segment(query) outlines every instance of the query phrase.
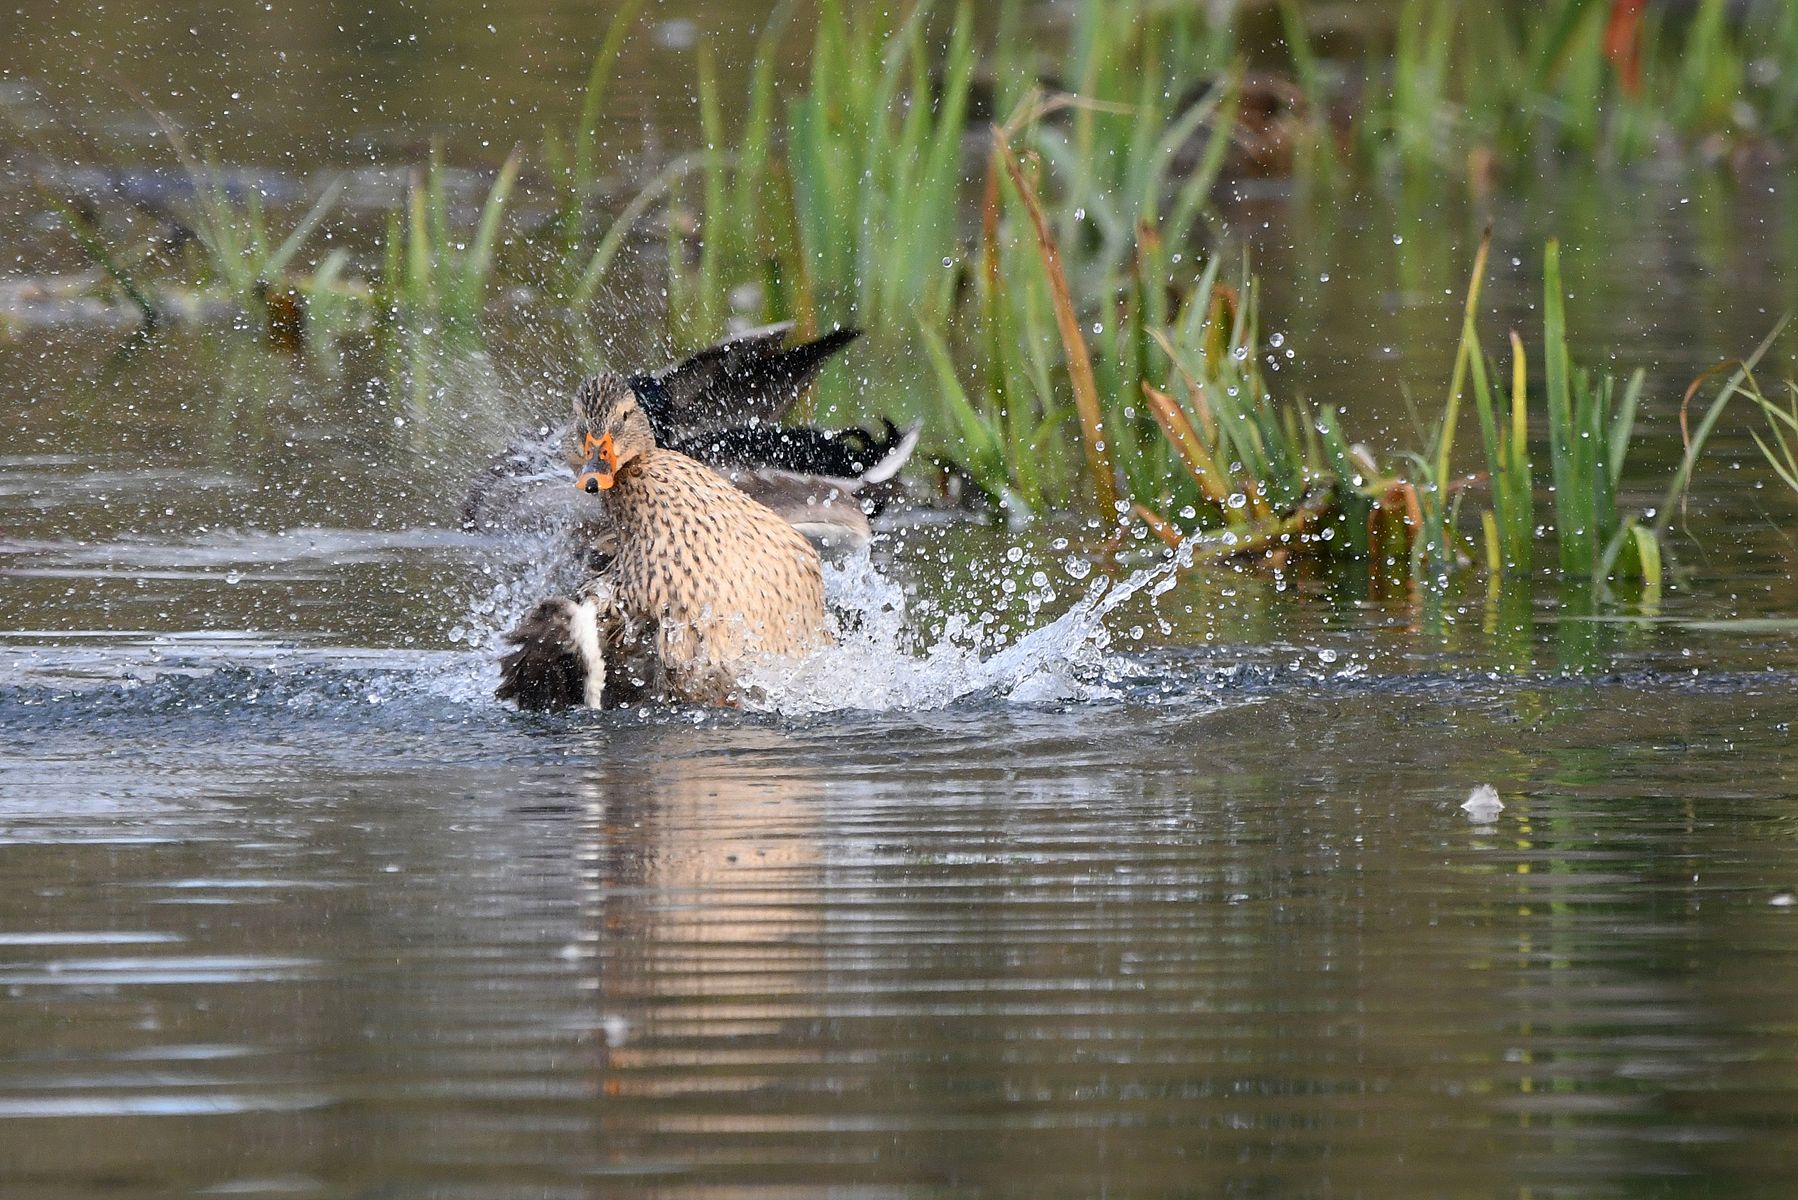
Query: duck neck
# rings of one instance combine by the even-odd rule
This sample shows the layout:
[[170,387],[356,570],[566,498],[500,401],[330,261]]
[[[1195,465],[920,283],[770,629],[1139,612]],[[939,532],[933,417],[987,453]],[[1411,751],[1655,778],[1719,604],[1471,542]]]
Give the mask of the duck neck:
[[613,487],[606,492],[607,505],[615,521],[627,524],[638,515],[655,489],[647,469],[650,459],[660,450],[652,449],[646,453],[632,458],[617,470]]

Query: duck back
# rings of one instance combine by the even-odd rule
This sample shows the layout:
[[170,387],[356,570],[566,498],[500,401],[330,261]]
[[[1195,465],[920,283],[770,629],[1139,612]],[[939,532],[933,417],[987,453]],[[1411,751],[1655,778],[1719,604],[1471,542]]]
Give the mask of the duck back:
[[674,689],[689,699],[715,702],[728,696],[745,661],[761,655],[791,656],[803,653],[826,641],[821,563],[817,551],[792,525],[697,461],[671,450],[655,449],[618,477],[607,498],[617,531],[616,554],[608,571],[621,606],[653,627],[657,653]]

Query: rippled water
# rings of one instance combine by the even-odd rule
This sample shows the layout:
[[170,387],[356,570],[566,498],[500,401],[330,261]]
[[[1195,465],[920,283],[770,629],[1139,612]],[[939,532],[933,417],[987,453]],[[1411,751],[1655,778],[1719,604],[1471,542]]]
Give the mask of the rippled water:
[[[1076,522],[1012,531],[933,520],[895,526],[831,588],[860,618],[830,657],[765,680],[754,711],[520,715],[492,703],[494,634],[553,578],[544,540],[461,533],[455,507],[495,438],[553,403],[554,337],[516,327],[457,370],[438,408],[408,407],[353,357],[286,356],[219,329],[138,342],[65,329],[0,339],[0,912],[0,1197],[1264,1197],[1788,1197],[1798,1179],[1798,603],[1791,505],[1732,418],[1701,473],[1662,594],[1488,590],[1478,577],[1439,597],[1381,597],[1353,577],[1202,570],[1164,578],[1141,547],[1117,572],[1143,587],[1110,593]],[[1623,483],[1629,505],[1653,503],[1678,452],[1677,397],[1694,372],[1753,345],[1796,294],[1789,180],[1702,184],[1654,169],[1619,182],[1581,177],[1468,211],[1389,195],[1334,197],[1326,219],[1291,197],[1238,196],[1230,212],[1268,276],[1263,316],[1295,352],[1279,369],[1379,449],[1416,444],[1399,390],[1441,394],[1471,243],[1496,224],[1492,320],[1533,330],[1537,247],[1552,232],[1567,240],[1579,357],[1650,367],[1645,438]],[[327,38],[216,130],[268,138],[287,165],[342,158],[348,115],[288,129],[272,106],[324,70],[335,105],[396,105],[367,143],[391,151],[435,113],[464,159],[505,95],[531,114],[581,71],[583,15],[551,5],[549,57],[493,34],[541,73],[479,86],[429,63],[479,57],[486,17],[436,24],[422,49],[393,41],[378,79]],[[670,5],[628,78],[664,79],[693,6]],[[70,53],[35,13],[0,62],[16,74],[32,49]],[[661,103],[646,83],[619,102],[628,129]],[[134,8],[152,34],[195,7]]]
[[[1718,595],[1787,596],[1789,581],[1735,564],[1664,599],[1578,616],[1578,599],[1544,594],[1522,612],[1466,595],[1433,616],[1405,605],[1345,606],[1253,576],[1205,572],[1158,596],[1148,587],[1108,617],[1109,641],[1056,640],[1065,691],[1018,693],[1016,672],[937,696],[974,659],[947,649],[897,674],[851,658],[835,693],[916,711],[818,712],[792,690],[787,713],[517,714],[492,704],[490,651],[345,645],[332,630],[381,627],[355,589],[381,579],[441,580],[449,617],[471,625],[509,548],[424,528],[371,535],[307,526],[280,533],[8,542],[7,601],[60,626],[7,636],[0,658],[0,1194],[36,1197],[160,1196],[1785,1195],[1797,1164],[1798,762],[1792,744],[1798,662],[1785,621],[1724,619]],[[965,592],[981,561],[1058,570],[1059,608],[1084,592],[1050,538],[916,528],[889,534],[886,579],[946,578],[943,595],[911,598],[923,627],[948,609],[1003,625]],[[200,627],[227,602],[254,616],[310,613],[288,633]],[[20,491],[66,519],[85,489]],[[838,595],[888,595],[851,573]],[[166,631],[125,629],[158,604]],[[419,607],[424,585],[371,607]],[[1462,807],[1483,784],[1503,809]]]
[[[354,665],[320,653],[188,674],[178,653],[148,683],[13,684],[0,693],[0,1182],[14,1195],[520,1195],[1777,1194],[1791,1176],[1798,1095],[1791,697],[1798,670],[1699,672],[1641,664],[1597,681],[1440,671],[1344,679],[1285,649],[1146,652],[1112,668],[1117,700],[1066,706],[976,702],[936,712],[784,719],[705,715],[523,718],[469,694],[462,652]],[[1489,822],[1460,808],[1476,784],[1495,787],[1505,808]]]
[[[260,418],[223,424],[192,396],[246,387],[232,360],[180,341],[125,372],[94,370],[81,347],[0,350],[42,392],[0,474],[0,1196],[237,1196],[1785,1196],[1798,1169],[1798,771],[1790,545],[1765,488],[1701,488],[1676,583],[1661,597],[1455,592],[1438,603],[1358,598],[1339,580],[1201,571],[1139,592],[1097,624],[1077,607],[1101,577],[1054,526],[1017,533],[931,523],[887,532],[872,577],[838,578],[872,622],[819,671],[774,683],[769,712],[522,716],[491,703],[491,635],[542,580],[518,568],[539,546],[453,531],[456,484],[479,455],[415,439],[357,390],[286,373],[256,384]],[[1736,437],[1714,467],[1760,483]],[[874,602],[909,590],[902,628]],[[1461,807],[1483,785],[1503,810]],[[896,660],[907,629],[928,657]]]

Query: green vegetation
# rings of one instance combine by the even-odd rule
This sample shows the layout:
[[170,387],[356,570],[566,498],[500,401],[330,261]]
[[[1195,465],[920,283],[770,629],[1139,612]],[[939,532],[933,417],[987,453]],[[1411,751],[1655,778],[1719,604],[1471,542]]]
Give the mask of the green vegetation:
[[1749,377],[1749,394],[1766,415],[1768,426],[1768,439],[1763,439],[1759,433],[1754,434],[1754,440],[1768,462],[1786,485],[1798,494],[1798,383],[1787,381],[1788,402],[1783,405],[1765,395]]
[[[1568,349],[1559,245],[1551,241],[1545,253],[1543,355],[1545,365],[1542,410],[1546,419],[1559,568],[1567,578],[1633,578],[1658,586],[1661,570],[1658,538],[1650,528],[1620,512],[1615,493],[1634,433],[1645,373],[1638,368],[1621,386],[1613,376],[1582,371],[1573,364]],[[1455,421],[1466,388],[1471,391],[1485,448],[1491,507],[1481,518],[1487,568],[1495,575],[1528,576],[1533,566],[1535,480],[1528,451],[1529,408],[1527,357],[1522,339],[1513,332],[1508,411],[1494,382],[1504,380],[1496,362],[1488,359],[1477,334],[1474,312],[1487,251],[1482,245],[1465,315],[1462,336],[1431,479],[1445,481]],[[1433,550],[1454,535],[1453,520],[1427,525]],[[1446,565],[1444,552],[1431,555],[1438,570]]]
[[271,232],[260,195],[254,188],[247,191],[241,201],[233,197],[221,181],[214,163],[193,170],[194,195],[192,227],[204,255],[204,264],[221,286],[251,313],[267,305],[270,290],[287,286],[286,270],[335,204],[344,186],[341,177],[331,180],[313,206],[277,245]]
[[[644,5],[621,8],[607,28],[572,127],[546,131],[527,203],[513,204],[525,162],[516,150],[497,171],[472,222],[452,217],[441,151],[413,173],[403,206],[389,215],[370,283],[335,246],[305,276],[292,273],[339,196],[335,181],[279,240],[254,192],[237,201],[189,157],[201,285],[318,341],[367,319],[417,399],[443,357],[478,349],[494,283],[506,277],[535,288],[545,316],[585,336],[583,312],[632,260],[625,252],[659,232],[669,340],[685,347],[713,339],[731,319],[863,326],[887,368],[852,394],[829,382],[817,403],[854,420],[881,413],[922,419],[937,460],[1015,517],[1080,511],[1105,541],[1130,521],[1171,543],[1195,537],[1214,555],[1319,554],[1366,561],[1377,578],[1442,586],[1471,562],[1514,580],[1535,572],[1539,489],[1550,481],[1558,573],[1571,579],[1659,581],[1667,514],[1626,513],[1616,497],[1645,381],[1580,370],[1569,356],[1559,247],[1547,247],[1540,386],[1532,390],[1524,339],[1512,333],[1508,374],[1485,352],[1477,325],[1487,250],[1477,256],[1445,406],[1424,451],[1383,467],[1344,433],[1341,413],[1277,391],[1282,342],[1261,335],[1257,284],[1247,262],[1204,247],[1221,178],[1284,171],[1320,188],[1460,175],[1480,190],[1554,151],[1613,164],[1682,144],[1715,158],[1798,128],[1798,80],[1749,70],[1756,54],[1798,53],[1798,22],[1787,5],[1767,5],[1737,29],[1716,0],[1679,22],[1624,0],[1565,0],[1515,7],[1409,0],[1391,44],[1368,46],[1359,82],[1343,83],[1293,0],[1277,6],[1278,57],[1250,64],[1246,31],[1192,5],[1080,4],[1058,70],[1025,55],[1020,0],[1002,3],[986,54],[972,7],[882,9],[816,0],[808,77],[789,95],[775,81],[796,6],[782,3],[763,30],[744,105],[729,102],[708,48],[696,52],[696,97],[704,146],[667,164],[613,211],[600,213],[599,126],[614,67]],[[156,292],[71,211],[70,225],[109,280],[151,316]],[[1453,475],[1463,406],[1472,405],[1484,447],[1484,478]],[[1724,387],[1689,448],[1673,496],[1731,394],[1754,394],[1751,374]],[[1797,419],[1760,398],[1774,422],[1766,451],[1789,469]],[[1546,434],[1547,481],[1532,471],[1531,425]],[[1461,507],[1480,498],[1479,551],[1462,528]]]
[[414,174],[409,187],[404,221],[398,212],[390,215],[384,242],[385,258],[377,293],[385,317],[415,328],[431,323],[445,338],[478,344],[492,276],[501,221],[521,164],[518,152],[509,157],[485,197],[472,237],[452,229],[440,151],[434,151],[427,169]]
[[[1788,138],[1798,131],[1797,84],[1788,65],[1798,60],[1798,16],[1781,0],[1754,3],[1745,22],[1731,24],[1728,0],[1700,0],[1690,15],[1626,0],[1551,0],[1529,5],[1476,4],[1455,0],[1409,0],[1395,26],[1394,47],[1372,46],[1359,83],[1367,98],[1361,109],[1347,113],[1348,146],[1374,168],[1408,174],[1445,172],[1464,175],[1477,189],[1489,186],[1506,171],[1530,169],[1545,154],[1562,150],[1606,165],[1624,163],[1682,148],[1722,162],[1766,139]],[[1295,5],[1288,5],[1292,41],[1301,43],[1304,36]],[[1313,102],[1331,99],[1314,85],[1307,89]]]

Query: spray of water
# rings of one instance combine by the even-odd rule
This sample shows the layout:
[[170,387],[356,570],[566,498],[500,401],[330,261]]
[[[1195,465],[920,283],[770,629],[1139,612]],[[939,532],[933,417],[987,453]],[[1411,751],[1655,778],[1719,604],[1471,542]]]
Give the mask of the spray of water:
[[[790,716],[845,711],[914,711],[936,709],[974,698],[1030,703],[1103,700],[1114,693],[1105,685],[1111,639],[1104,619],[1130,598],[1148,589],[1155,595],[1175,585],[1177,573],[1191,564],[1192,550],[1185,548],[1171,558],[1118,579],[1092,577],[1080,599],[1067,611],[1018,635],[1000,634],[978,616],[993,609],[1000,581],[990,580],[995,596],[966,595],[950,598],[940,628],[927,636],[908,612],[904,589],[876,567],[866,550],[826,569],[826,589],[834,635],[832,645],[802,660],[760,663],[745,677],[747,708]],[[570,593],[578,581],[577,555],[570,555],[569,509],[551,507],[505,538],[503,561],[485,563],[463,624],[451,630],[453,640],[482,653],[483,684],[491,682],[491,662],[501,650],[500,633],[542,596]],[[543,460],[544,479],[521,479],[542,493],[558,468],[550,444],[530,449]]]
[[[966,617],[951,617],[937,638],[923,645],[906,619],[903,590],[874,567],[865,552],[826,572],[826,586],[836,632],[835,644],[801,661],[762,664],[749,674],[749,707],[789,716],[836,711],[912,711],[939,708],[976,697],[1031,703],[1102,700],[1114,695],[1105,683],[1111,639],[1104,618],[1145,588],[1157,594],[1174,585],[1178,572],[1191,564],[1192,550],[1185,548],[1169,559],[1116,580],[1095,577],[1078,603],[1061,615],[1004,644],[983,644]],[[967,597],[969,609],[981,608],[978,597]]]

